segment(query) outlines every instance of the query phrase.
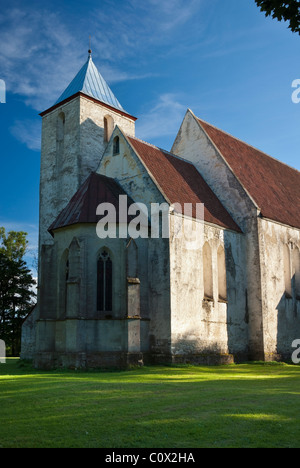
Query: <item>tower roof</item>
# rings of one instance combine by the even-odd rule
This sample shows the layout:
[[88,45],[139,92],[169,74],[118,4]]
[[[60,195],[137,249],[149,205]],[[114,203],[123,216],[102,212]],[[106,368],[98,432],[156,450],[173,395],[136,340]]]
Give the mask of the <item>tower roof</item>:
[[89,51],[88,59],[72,81],[56,102],[55,105],[69,98],[79,92],[86,94],[123,112],[125,111],[113,93],[104,79],[99,72],[92,60],[91,51]]

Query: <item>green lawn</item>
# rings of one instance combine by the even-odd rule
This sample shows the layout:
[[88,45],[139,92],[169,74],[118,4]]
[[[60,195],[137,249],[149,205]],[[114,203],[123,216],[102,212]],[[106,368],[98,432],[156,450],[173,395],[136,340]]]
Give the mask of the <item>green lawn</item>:
[[212,367],[185,366],[167,367],[147,367],[121,372],[37,371],[15,359],[8,359],[6,364],[0,364],[0,448],[51,447],[156,448],[241,447],[300,447],[300,367],[283,364],[249,364]]

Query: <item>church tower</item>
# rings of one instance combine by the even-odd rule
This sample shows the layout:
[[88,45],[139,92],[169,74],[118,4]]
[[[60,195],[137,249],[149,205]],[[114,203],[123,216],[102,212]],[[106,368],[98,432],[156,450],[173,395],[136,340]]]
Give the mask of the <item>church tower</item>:
[[52,245],[53,241],[48,231],[51,224],[83,183],[92,171],[96,170],[105,149],[116,124],[129,136],[134,136],[136,119],[125,111],[93,63],[91,50],[89,50],[88,59],[72,81],[52,107],[41,113],[42,119],[42,139],[40,185],[40,227],[39,256],[43,245]]
[[116,98],[94,64],[90,49],[88,59],[72,81],[52,107],[41,113],[42,121],[42,139],[40,176],[39,245],[38,298],[36,312],[37,323],[36,340],[36,353],[42,352],[46,349],[50,349],[55,340],[55,322],[59,316],[57,297],[58,293],[57,278],[58,272],[57,245],[48,230],[51,225],[90,175],[97,168],[114,129],[117,124],[128,136],[134,136],[136,118],[127,113]]

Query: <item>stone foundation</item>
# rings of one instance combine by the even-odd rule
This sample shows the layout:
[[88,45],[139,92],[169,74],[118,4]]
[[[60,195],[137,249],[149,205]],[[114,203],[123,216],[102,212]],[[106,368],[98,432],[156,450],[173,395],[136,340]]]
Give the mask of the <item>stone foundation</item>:
[[143,353],[111,352],[89,353],[52,353],[44,352],[37,354],[34,360],[34,368],[47,370],[60,368],[75,369],[86,369],[109,368],[125,369],[132,366],[143,366]]

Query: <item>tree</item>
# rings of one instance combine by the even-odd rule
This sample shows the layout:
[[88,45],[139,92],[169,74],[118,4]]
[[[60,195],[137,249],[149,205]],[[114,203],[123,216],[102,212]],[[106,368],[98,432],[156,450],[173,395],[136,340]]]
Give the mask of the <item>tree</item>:
[[27,233],[11,231],[6,235],[5,228],[0,228],[0,325],[0,338],[4,340],[8,351],[13,355],[17,355],[20,353],[21,341],[21,328],[24,319],[32,309],[34,305],[34,297],[36,296],[33,290],[35,282],[29,269],[23,259],[28,242],[26,238]]
[[6,256],[11,259],[19,259],[23,258],[25,254],[27,249],[28,243],[27,238],[26,240],[27,233],[22,231],[16,232],[18,231],[11,231],[6,234],[6,231],[4,227],[0,227],[0,252],[5,253]]
[[285,1],[275,0],[254,0],[262,12],[264,12],[266,16],[271,16],[275,19],[281,21],[283,20],[289,22],[289,27],[292,32],[296,32],[300,35],[300,4],[299,0],[289,0]]

